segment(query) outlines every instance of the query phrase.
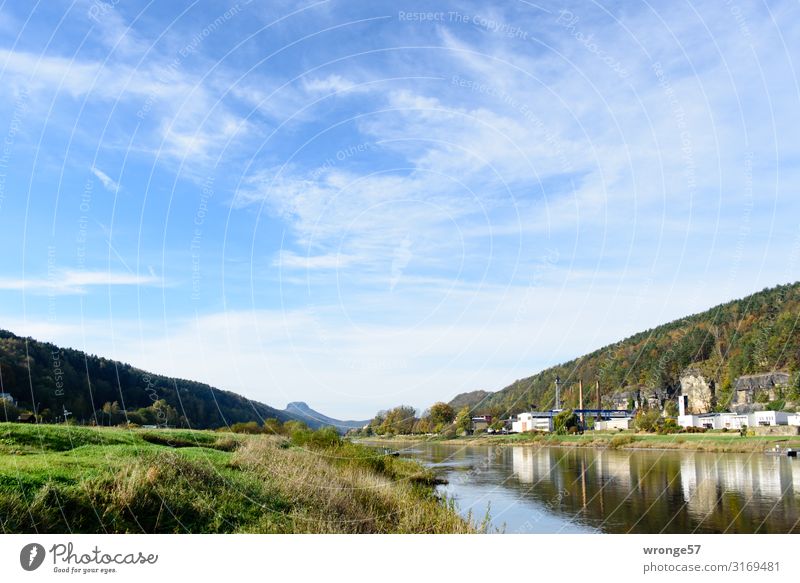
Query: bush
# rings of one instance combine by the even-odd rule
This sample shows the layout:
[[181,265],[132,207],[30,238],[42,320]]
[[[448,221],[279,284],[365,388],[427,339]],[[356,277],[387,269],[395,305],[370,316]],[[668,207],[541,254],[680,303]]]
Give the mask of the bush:
[[671,434],[680,432],[681,428],[674,419],[669,418],[664,420],[663,424],[658,428],[657,432],[660,434]]
[[257,434],[262,433],[262,429],[255,420],[248,422],[244,422],[236,423],[230,426],[230,431],[234,433]]
[[450,425],[443,430],[441,434],[444,438],[451,439],[455,438],[457,435],[457,431],[454,425]]
[[17,418],[20,414],[24,412],[23,410],[15,406],[9,401],[3,399],[0,403],[0,422],[8,421],[9,422],[16,422]]
[[307,431],[309,430],[308,426],[304,423],[300,421],[295,420],[291,420],[283,423],[283,432],[287,435],[291,436],[294,432],[299,431]]
[[785,408],[786,402],[784,399],[779,399],[774,401],[770,401],[766,406],[766,410],[777,411],[781,411]]
[[291,436],[291,441],[293,445],[319,449],[333,447],[340,445],[342,441],[340,436],[334,427],[326,427],[313,431],[308,429],[295,431]]
[[628,434],[624,435],[617,435],[612,438],[609,444],[609,448],[615,449],[632,443],[636,441],[635,436]]
[[663,423],[660,412],[656,410],[649,410],[645,411],[639,410],[636,414],[633,421],[634,428],[639,431],[652,432],[656,432]]
[[557,414],[553,420],[555,434],[565,434],[573,428],[577,431],[578,419],[577,415],[570,409],[565,409]]
[[690,426],[685,428],[684,429],[684,433],[704,433],[708,430],[704,427],[698,427]]

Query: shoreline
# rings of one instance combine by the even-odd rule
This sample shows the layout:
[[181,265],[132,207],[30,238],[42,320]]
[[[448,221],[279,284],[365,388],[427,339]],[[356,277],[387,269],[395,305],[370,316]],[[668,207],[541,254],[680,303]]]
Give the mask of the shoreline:
[[444,439],[415,436],[408,436],[356,438],[352,441],[365,445],[420,444],[420,443],[449,445],[507,447],[519,446],[526,447],[556,447],[572,449],[579,448],[626,450],[678,451],[712,453],[755,453],[768,454],[776,445],[800,450],[800,436],[741,436],[729,433],[675,434],[664,435],[622,432],[575,435],[525,435],[521,434],[498,436],[473,436]]

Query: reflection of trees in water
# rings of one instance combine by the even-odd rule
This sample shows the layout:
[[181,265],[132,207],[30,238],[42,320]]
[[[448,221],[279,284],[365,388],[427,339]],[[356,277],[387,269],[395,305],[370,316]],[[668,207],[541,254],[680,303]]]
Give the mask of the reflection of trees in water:
[[510,454],[515,478],[506,484],[569,519],[575,519],[610,532],[737,532],[797,532],[798,508],[800,501],[800,463],[794,460],[763,455],[722,455],[669,452],[632,452],[605,450],[515,447]]

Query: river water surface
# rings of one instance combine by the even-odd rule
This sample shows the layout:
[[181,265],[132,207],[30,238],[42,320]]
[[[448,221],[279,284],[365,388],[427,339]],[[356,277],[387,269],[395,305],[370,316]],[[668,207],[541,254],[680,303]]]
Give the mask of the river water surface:
[[489,511],[492,528],[508,533],[578,533],[583,532],[638,533],[800,533],[800,460],[763,454],[720,454],[680,451],[577,449],[515,446],[469,446],[415,443],[401,450],[401,455],[415,459],[432,468],[449,482],[441,491],[455,499],[460,511],[481,520]]

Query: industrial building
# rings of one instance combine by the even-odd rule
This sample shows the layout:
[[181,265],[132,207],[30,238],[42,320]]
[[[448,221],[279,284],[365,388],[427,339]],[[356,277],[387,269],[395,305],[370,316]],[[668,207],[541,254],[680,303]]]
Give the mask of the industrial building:
[[553,429],[553,417],[558,413],[553,411],[535,412],[525,412],[518,415],[516,420],[512,422],[512,432],[517,433],[522,433],[530,431],[536,431],[551,432]]
[[[678,415],[678,424],[683,427],[694,427],[710,429],[729,429],[736,430],[746,427],[756,427],[775,426],[795,424],[800,425],[800,419],[795,423],[794,418],[799,416],[780,411],[758,411],[749,413],[735,413],[731,412],[709,413],[698,415]],[[791,416],[793,423],[788,423]]]

